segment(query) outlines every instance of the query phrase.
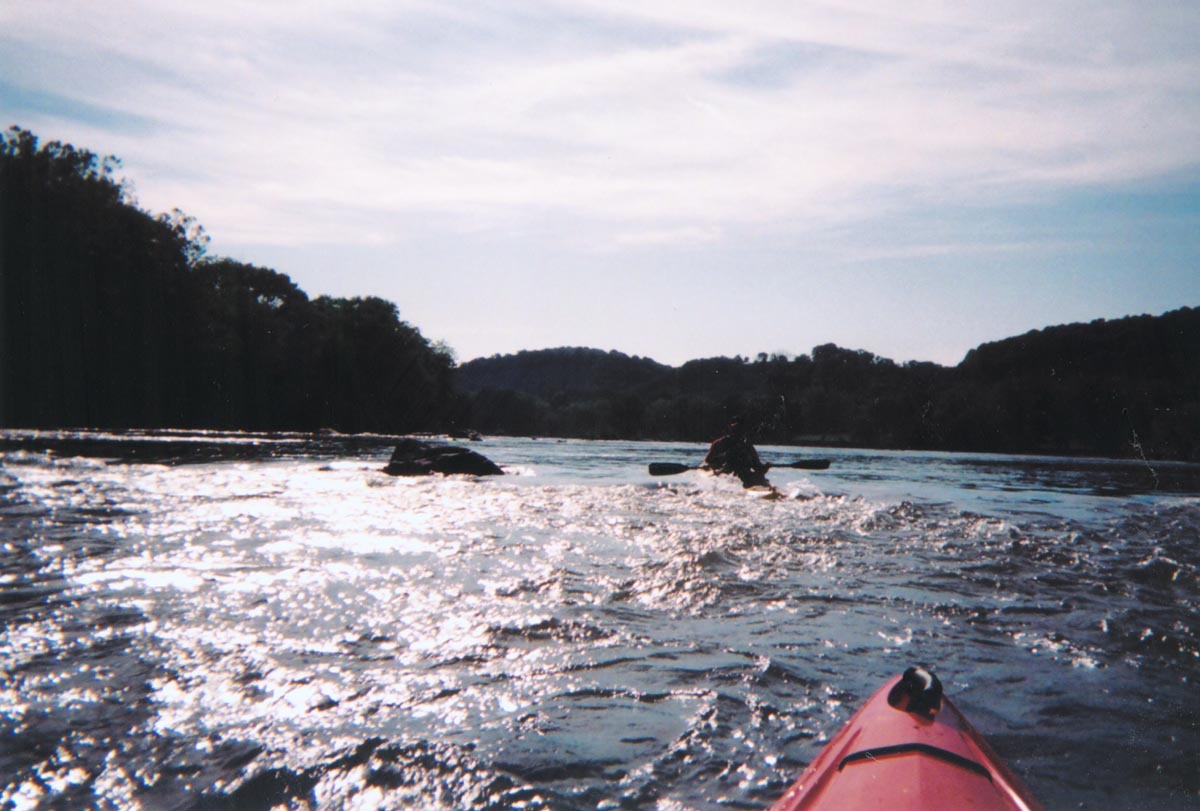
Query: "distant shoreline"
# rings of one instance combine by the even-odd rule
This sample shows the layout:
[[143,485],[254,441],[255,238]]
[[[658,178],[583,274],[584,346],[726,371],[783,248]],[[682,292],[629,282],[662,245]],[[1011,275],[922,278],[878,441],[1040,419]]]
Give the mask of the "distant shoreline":
[[978,346],[953,368],[929,362],[898,362],[826,343],[803,355],[696,359],[675,367],[621,353],[582,348],[529,351],[455,364],[452,350],[401,319],[397,305],[379,298],[311,298],[281,272],[207,254],[208,239],[199,223],[179,210],[155,216],[138,208],[125,184],[112,179],[116,160],[56,142],[40,145],[34,134],[13,127],[0,146],[0,425],[16,428],[86,425],[109,429],[184,427],[188,429],[403,434],[422,432],[706,442],[718,436],[735,414],[754,427],[758,443],[868,448],[1200,461],[1200,309],[1188,307],[1157,315],[1057,326]]
[[[167,463],[202,462],[217,458],[270,459],[289,449],[299,453],[310,453],[321,447],[352,453],[366,452],[385,454],[402,438],[414,437],[460,445],[464,441],[438,431],[401,434],[283,431],[275,432],[166,428],[160,429],[0,428],[0,452],[47,452],[89,458],[119,458],[126,462]],[[1152,458],[1095,456],[1084,453],[1059,453],[1051,452],[1017,453],[939,449],[893,448],[772,442],[759,444],[760,448],[856,453],[931,454],[970,457],[1002,457],[1128,465],[1148,464],[1200,469],[1200,461]],[[512,441],[556,441],[696,446],[698,452],[708,444],[694,440],[675,440],[600,438],[557,436],[532,437],[496,434],[482,437],[483,448],[489,440]]]

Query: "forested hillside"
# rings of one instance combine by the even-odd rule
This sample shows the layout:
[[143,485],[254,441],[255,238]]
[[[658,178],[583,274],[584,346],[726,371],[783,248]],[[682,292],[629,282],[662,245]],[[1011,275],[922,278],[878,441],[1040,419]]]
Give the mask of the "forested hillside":
[[0,143],[0,425],[12,427],[188,427],[401,432],[439,427],[449,406],[452,359],[401,320],[394,304],[377,298],[312,300],[281,273],[206,255],[206,237],[194,221],[178,212],[157,217],[139,209],[113,175],[120,163],[55,141],[41,146],[31,133],[12,127]]
[[458,429],[517,435],[710,441],[736,413],[756,425],[758,442],[849,445],[865,447],[1142,456],[1200,461],[1200,309],[1186,308],[1159,315],[1054,327],[978,347],[953,369],[929,363],[904,363],[827,344],[798,357],[708,358],[673,367],[620,353],[578,348],[523,352],[454,366],[450,350],[432,345],[382,298],[310,298],[284,274],[208,254],[204,230],[181,212],[155,216],[138,208],[115,175],[119,162],[13,128],[0,141],[0,425],[9,427],[202,428],[403,432]]
[[457,383],[466,395],[462,418],[484,431],[517,434],[707,440],[719,434],[730,416],[738,413],[756,425],[758,442],[847,445],[865,447],[1142,456],[1200,461],[1200,309],[1186,308],[1155,317],[1145,316],[1049,328],[976,348],[953,369],[929,363],[898,364],[870,353],[823,345],[800,357],[716,358],[692,361],[676,369],[620,354],[578,349],[547,350],[471,361],[457,369]]

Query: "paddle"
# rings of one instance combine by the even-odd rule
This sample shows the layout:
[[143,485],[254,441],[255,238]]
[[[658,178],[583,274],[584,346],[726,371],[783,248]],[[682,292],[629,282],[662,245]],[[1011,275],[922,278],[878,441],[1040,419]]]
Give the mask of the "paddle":
[[[649,473],[653,476],[664,476],[680,474],[692,470],[700,469],[700,466],[690,466],[685,464],[671,463],[649,463]],[[820,470],[828,469],[831,463],[830,459],[808,459],[787,463],[768,463],[767,468],[786,468]]]

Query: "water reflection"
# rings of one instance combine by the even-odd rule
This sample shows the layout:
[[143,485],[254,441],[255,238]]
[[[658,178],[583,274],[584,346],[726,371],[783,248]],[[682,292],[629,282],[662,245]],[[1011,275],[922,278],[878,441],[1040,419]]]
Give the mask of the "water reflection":
[[[1188,686],[1200,653],[1194,621],[1200,523],[1196,499],[1148,492],[1133,500],[1093,497],[1091,491],[1127,473],[1125,465],[837,451],[830,472],[780,472],[781,500],[765,501],[698,473],[654,481],[644,473],[647,457],[690,459],[697,446],[496,441],[488,454],[531,471],[512,478],[400,480],[379,474],[387,442],[375,459],[330,444],[314,454],[293,449],[311,440],[254,438],[226,460],[112,464],[22,449],[5,456],[3,612],[5,730],[15,745],[1,753],[5,801],[19,807],[51,798],[64,807],[159,807],[204,800],[217,807],[404,807],[433,798],[446,807],[766,806],[877,681],[914,661],[932,663],[1049,806],[1095,801],[1132,808],[1149,793],[1166,803],[1186,796],[1195,773],[1196,714]],[[1163,776],[1126,789],[1132,768]],[[1130,746],[1098,712],[1140,739]],[[1128,701],[1138,701],[1146,716],[1126,717]],[[767,448],[763,456],[782,458],[795,449]],[[1085,788],[1062,775],[1087,775]]]

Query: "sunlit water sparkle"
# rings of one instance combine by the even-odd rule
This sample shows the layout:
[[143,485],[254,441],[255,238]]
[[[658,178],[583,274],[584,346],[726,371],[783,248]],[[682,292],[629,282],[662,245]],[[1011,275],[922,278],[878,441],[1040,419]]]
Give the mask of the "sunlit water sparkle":
[[[9,433],[0,476],[2,731],[0,808],[765,808],[881,680],[915,662],[933,665],[958,703],[1049,808],[1195,808],[1200,802],[1198,573],[1200,514],[1197,467],[1011,457],[835,451],[829,472],[774,471],[781,498],[765,498],[697,473],[652,480],[647,461],[696,461],[704,449],[694,445],[496,440],[473,444],[516,476],[394,479],[379,472],[391,446],[386,438],[182,434],[113,436]],[[817,451],[764,447],[764,456],[783,460]]]

